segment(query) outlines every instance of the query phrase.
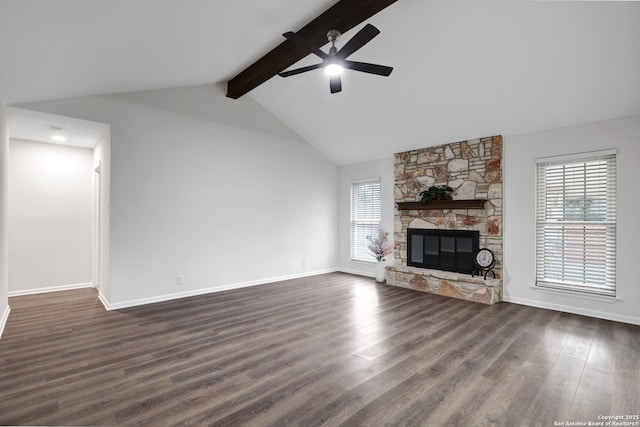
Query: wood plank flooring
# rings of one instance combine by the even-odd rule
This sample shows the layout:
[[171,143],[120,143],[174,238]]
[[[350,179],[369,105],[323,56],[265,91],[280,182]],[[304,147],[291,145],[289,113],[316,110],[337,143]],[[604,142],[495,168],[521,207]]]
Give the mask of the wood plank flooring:
[[0,425],[125,425],[170,426],[178,425],[253,426],[553,426],[566,421],[598,421],[598,415],[640,415],[640,327],[506,303],[490,306],[377,284],[371,279],[335,273],[115,311],[106,312],[91,289],[10,298],[12,311],[0,344]]

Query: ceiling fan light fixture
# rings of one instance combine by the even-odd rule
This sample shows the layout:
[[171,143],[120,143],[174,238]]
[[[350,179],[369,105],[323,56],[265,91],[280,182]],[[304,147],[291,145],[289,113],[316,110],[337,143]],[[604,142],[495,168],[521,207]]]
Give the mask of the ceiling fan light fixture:
[[350,55],[364,46],[381,32],[372,24],[368,24],[356,33],[339,51],[334,44],[341,34],[336,30],[330,30],[327,35],[328,39],[332,44],[327,54],[317,46],[296,33],[290,31],[283,34],[283,36],[293,43],[322,59],[321,63],[311,65],[278,73],[282,77],[288,77],[306,72],[323,68],[325,73],[329,75],[330,92],[333,94],[341,91],[342,87],[341,76],[342,70],[346,68],[352,70],[380,76],[389,76],[394,68],[370,63],[352,61],[347,59]]
[[324,71],[327,75],[332,76],[342,75],[343,68],[339,63],[333,63],[328,64],[324,67]]

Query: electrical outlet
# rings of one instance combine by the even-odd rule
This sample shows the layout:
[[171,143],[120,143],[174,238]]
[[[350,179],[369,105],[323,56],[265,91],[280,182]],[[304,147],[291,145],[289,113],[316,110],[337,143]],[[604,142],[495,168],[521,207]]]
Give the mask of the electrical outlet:
[[176,285],[181,286],[185,285],[184,284],[184,276],[182,275],[178,275],[176,279]]
[[304,260],[302,262],[302,268],[306,268],[307,266],[307,262],[308,261]]

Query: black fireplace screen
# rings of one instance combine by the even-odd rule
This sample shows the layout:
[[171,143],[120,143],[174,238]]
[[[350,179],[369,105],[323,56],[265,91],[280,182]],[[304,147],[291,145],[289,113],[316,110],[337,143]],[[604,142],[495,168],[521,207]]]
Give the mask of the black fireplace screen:
[[412,266],[471,274],[475,271],[474,256],[479,249],[479,231],[457,230],[415,229],[408,228],[407,233],[407,265]]

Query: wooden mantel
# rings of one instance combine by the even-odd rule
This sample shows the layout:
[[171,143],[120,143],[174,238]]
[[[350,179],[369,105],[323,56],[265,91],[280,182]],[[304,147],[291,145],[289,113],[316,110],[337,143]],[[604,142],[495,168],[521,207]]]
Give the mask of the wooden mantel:
[[434,200],[427,202],[397,202],[398,208],[400,210],[427,210],[450,209],[484,209],[486,199],[467,199],[463,200]]

